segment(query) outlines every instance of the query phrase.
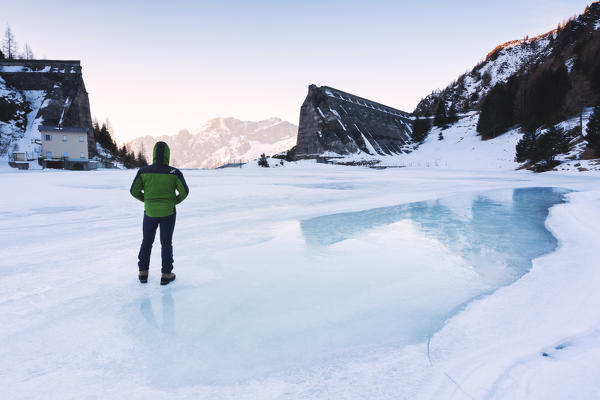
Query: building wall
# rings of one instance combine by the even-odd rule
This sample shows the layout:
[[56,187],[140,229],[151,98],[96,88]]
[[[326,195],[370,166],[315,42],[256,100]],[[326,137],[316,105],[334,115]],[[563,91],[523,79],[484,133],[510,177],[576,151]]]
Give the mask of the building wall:
[[[88,159],[88,145],[86,132],[81,132],[77,133],[71,132],[62,132],[58,130],[56,131],[41,131],[42,147],[42,157],[47,158],[47,152],[52,152],[52,158],[63,158],[65,151],[68,155],[67,158],[73,160]],[[47,140],[47,135],[51,135],[51,140]],[[83,153],[83,157],[81,157],[81,153]]]

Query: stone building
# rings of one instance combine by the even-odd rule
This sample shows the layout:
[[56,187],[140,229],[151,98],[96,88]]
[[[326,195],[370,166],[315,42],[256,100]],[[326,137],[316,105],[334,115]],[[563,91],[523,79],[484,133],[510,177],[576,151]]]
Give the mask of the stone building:
[[301,108],[298,133],[296,146],[289,152],[294,159],[317,158],[324,156],[346,155],[361,152],[371,155],[392,155],[408,152],[412,149],[410,136],[412,129],[412,120],[410,114],[327,86],[318,87],[310,84],[308,94]]

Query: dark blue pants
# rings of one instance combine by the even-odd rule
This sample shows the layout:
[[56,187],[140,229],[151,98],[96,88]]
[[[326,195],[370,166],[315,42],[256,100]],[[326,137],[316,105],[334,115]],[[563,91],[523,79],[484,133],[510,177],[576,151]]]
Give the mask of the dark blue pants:
[[145,270],[149,269],[150,259],[152,247],[155,237],[157,228],[160,226],[160,237],[161,247],[162,267],[161,272],[166,273],[172,272],[173,266],[173,253],[172,240],[176,218],[175,213],[170,216],[164,217],[150,217],[144,214],[143,225],[143,239],[138,257],[138,261],[139,270]]

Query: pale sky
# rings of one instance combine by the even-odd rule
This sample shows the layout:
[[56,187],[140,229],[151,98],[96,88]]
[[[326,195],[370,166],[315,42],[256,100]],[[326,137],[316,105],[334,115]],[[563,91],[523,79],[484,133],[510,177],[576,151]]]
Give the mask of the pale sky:
[[216,117],[233,117],[245,120],[260,120],[276,116],[297,124],[301,105],[311,83],[330,86],[409,112],[413,110],[420,99],[435,89],[444,87],[478,62],[495,46],[507,41],[540,34],[556,27],[561,20],[582,12],[592,0],[416,1],[188,1],[183,0],[159,1],[44,1],[17,0],[2,2],[0,19],[3,29],[9,23],[20,45],[29,44],[37,58],[81,60],[84,80],[90,97],[92,115],[100,120],[109,119],[119,142],[146,135],[176,134],[181,129],[196,130],[207,120]]

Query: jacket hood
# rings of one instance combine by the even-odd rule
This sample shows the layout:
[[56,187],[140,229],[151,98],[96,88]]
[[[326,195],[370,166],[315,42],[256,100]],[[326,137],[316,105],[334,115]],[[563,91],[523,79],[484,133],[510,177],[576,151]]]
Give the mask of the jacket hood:
[[155,144],[153,151],[153,164],[162,165],[169,165],[170,157],[170,150],[168,146],[165,142],[160,141]]

